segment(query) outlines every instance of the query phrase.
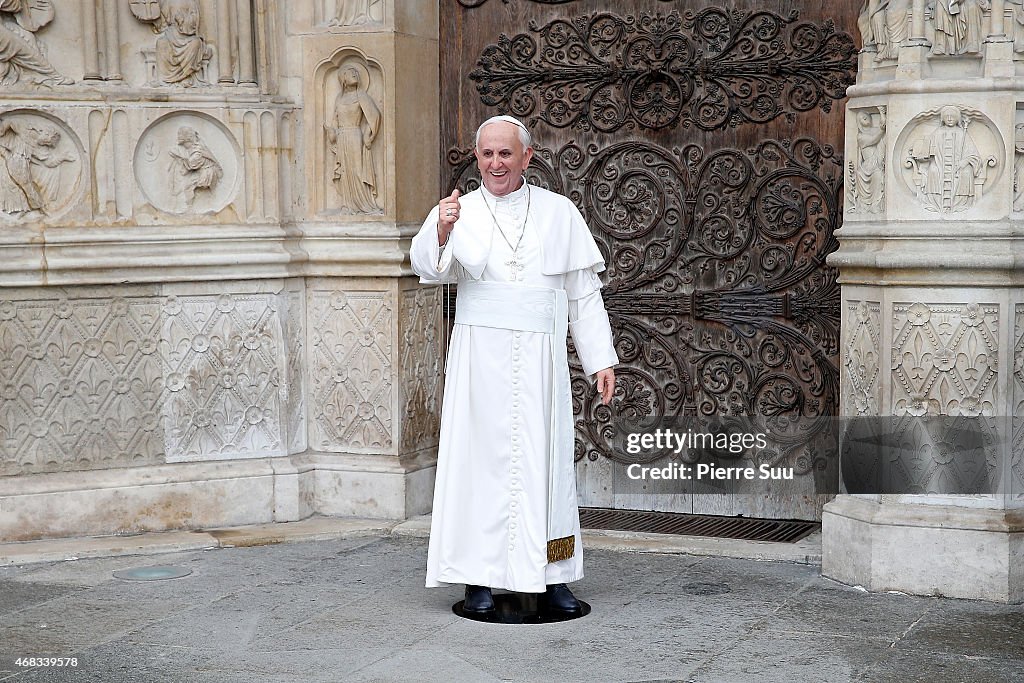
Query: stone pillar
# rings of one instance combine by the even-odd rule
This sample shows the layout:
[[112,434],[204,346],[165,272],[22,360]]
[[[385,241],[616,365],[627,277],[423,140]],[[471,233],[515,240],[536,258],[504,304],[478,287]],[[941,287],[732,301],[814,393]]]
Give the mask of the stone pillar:
[[437,3],[430,0],[316,0],[305,14],[292,15],[291,52],[301,55],[306,203],[299,247],[306,255],[307,384],[305,392],[308,450],[301,460],[316,468],[313,508],[323,514],[401,518],[430,511],[439,417],[443,342],[439,288],[420,286],[407,265],[408,242],[439,195],[439,131]]
[[[1024,601],[1024,489],[1020,467],[1024,452],[1024,183],[1024,90],[1018,80],[989,77],[1024,72],[1024,64],[1002,31],[1015,23],[986,15],[976,3],[966,3],[966,32],[950,36],[918,0],[912,4],[914,40],[898,43],[907,18],[894,16],[885,21],[861,21],[865,44],[901,44],[893,53],[864,52],[857,84],[848,90],[846,151],[847,167],[844,227],[837,233],[841,247],[828,261],[840,269],[842,289],[842,369],[840,413],[845,416],[892,416],[885,423],[896,427],[918,416],[947,416],[952,426],[958,417],[980,428],[986,486],[971,495],[944,495],[949,483],[967,475],[956,467],[971,453],[942,451],[941,446],[956,441],[947,433],[932,433],[928,439],[910,439],[921,451],[902,475],[904,490],[878,491],[871,495],[841,495],[825,507],[823,518],[823,575],[875,591],[896,590],[912,593],[1013,602]],[[878,450],[882,468],[900,464],[894,451]]]

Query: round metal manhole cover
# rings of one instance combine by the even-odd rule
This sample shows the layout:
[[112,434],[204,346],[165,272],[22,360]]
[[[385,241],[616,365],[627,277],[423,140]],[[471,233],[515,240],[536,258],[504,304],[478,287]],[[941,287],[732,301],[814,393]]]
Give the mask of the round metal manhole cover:
[[694,582],[681,586],[681,589],[684,593],[692,595],[717,595],[731,592],[731,588],[725,584],[720,584],[705,582]]
[[113,573],[114,577],[122,580],[143,581],[151,581],[181,578],[191,574],[192,570],[180,567],[168,566],[152,566],[150,567],[142,567],[119,571]]

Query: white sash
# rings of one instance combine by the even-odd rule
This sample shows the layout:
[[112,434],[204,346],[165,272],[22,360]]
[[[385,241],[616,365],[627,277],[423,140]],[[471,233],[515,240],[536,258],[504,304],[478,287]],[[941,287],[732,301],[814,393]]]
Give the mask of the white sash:
[[568,325],[567,297],[565,290],[491,282],[461,281],[458,285],[455,323],[493,328],[543,333],[549,335],[552,362],[551,407],[548,441],[548,498],[547,503],[548,537],[548,562],[571,558],[574,553],[575,509],[574,432],[566,340]]

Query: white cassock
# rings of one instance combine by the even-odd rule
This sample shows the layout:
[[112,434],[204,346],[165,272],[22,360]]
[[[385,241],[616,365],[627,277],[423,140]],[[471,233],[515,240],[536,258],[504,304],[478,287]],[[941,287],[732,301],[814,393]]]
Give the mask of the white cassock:
[[[460,282],[457,315],[448,354],[426,580],[427,588],[448,584],[473,584],[522,592],[543,593],[546,585],[579,580],[583,572],[571,433],[572,415],[564,358],[564,314],[585,372],[589,375],[618,363],[596,273],[604,269],[604,261],[580,213],[567,197],[526,184],[505,197],[494,197],[484,187],[460,198],[460,218],[443,249],[437,245],[437,206],[426,219],[411,246],[412,267],[424,283]],[[518,301],[528,302],[537,292],[557,295],[563,303],[562,338],[511,323],[504,329],[501,320],[515,318]],[[549,562],[549,540],[561,537],[570,542],[572,557]],[[505,304],[469,299],[474,291],[499,289]],[[568,415],[568,440],[555,438],[552,415]],[[461,324],[458,316],[475,308],[479,315],[473,324]],[[554,482],[561,482],[561,492],[552,493]]]

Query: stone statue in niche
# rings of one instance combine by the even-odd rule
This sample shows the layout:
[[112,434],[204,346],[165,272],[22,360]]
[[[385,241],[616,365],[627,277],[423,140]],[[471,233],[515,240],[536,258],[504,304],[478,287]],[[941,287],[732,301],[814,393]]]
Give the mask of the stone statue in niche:
[[336,26],[354,26],[382,22],[383,0],[337,0],[336,8],[334,17],[329,21],[329,25]]
[[883,142],[886,129],[886,107],[878,107],[878,124],[870,111],[860,111],[857,115],[858,128],[857,139],[858,161],[851,179],[851,194],[852,201],[851,211],[874,214],[881,213],[883,205],[885,170],[885,150]]
[[377,200],[378,190],[371,147],[379,132],[381,121],[380,109],[367,92],[366,73],[353,65],[343,66],[337,71],[341,89],[334,102],[333,114],[330,123],[325,124],[327,141],[335,160],[332,178],[341,202],[342,211],[346,213],[379,213],[382,209]]
[[23,120],[0,119],[0,155],[3,161],[0,165],[0,210],[10,215],[29,217],[48,214],[49,210],[58,202],[61,189],[61,178],[59,168],[62,164],[75,161],[75,157],[58,149],[62,134],[56,126],[45,122],[27,123]]
[[1013,20],[1010,28],[1012,28],[1012,35],[1014,42],[1014,52],[1019,53],[1024,53],[1024,0],[1005,0],[1006,4],[1011,5]]
[[897,58],[900,44],[907,38],[907,18],[910,0],[865,0],[858,21],[864,47],[873,45],[876,49],[874,57],[875,62]]
[[981,45],[985,38],[984,19],[984,12],[990,9],[989,0],[933,0],[929,5],[931,12],[933,33],[931,55],[955,55],[980,53]]
[[146,2],[132,2],[131,9],[136,18],[151,24],[153,29],[159,36],[156,42],[155,58],[160,81],[167,84],[191,87],[208,84],[204,77],[204,71],[213,54],[213,50],[199,33],[200,15],[199,0],[150,0]]
[[171,159],[169,167],[171,186],[171,193],[175,199],[175,211],[193,211],[197,193],[208,193],[214,189],[223,176],[223,168],[206,145],[201,141],[198,133],[194,128],[187,126],[180,126],[176,136],[177,146],[168,152]]
[[57,72],[45,55],[42,47],[34,33],[54,20],[55,11],[51,0],[0,0],[0,85],[12,85],[23,80],[41,85],[65,85],[75,82]]
[[964,115],[959,107],[950,105],[939,110],[940,125],[928,136],[915,140],[906,160],[906,165],[912,169],[918,198],[927,210],[945,213],[962,211],[971,207],[982,196],[987,166],[996,164],[994,158],[990,160],[983,159],[969,130],[970,118]]
[[1024,123],[1015,125],[1014,150],[1013,199],[1013,211],[1024,211]]

